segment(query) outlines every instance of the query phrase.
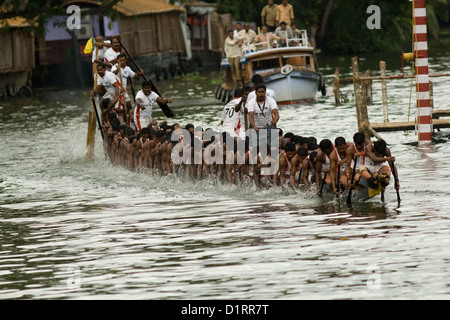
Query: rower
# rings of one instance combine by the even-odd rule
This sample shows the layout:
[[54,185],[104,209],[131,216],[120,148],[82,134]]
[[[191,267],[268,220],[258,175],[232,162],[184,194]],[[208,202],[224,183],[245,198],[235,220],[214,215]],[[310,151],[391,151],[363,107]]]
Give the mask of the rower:
[[[286,180],[290,181],[292,172],[295,176],[296,168],[293,168],[292,164],[292,160],[296,157],[296,148],[294,142],[288,142],[285,146],[285,148],[283,152],[279,154],[279,173],[280,183],[283,191],[286,183]],[[295,178],[294,179],[294,185],[295,183]]]
[[161,97],[156,93],[152,91],[151,83],[147,81],[142,81],[142,89],[136,95],[136,107],[134,113],[134,122],[136,126],[137,132],[148,126],[152,124],[152,107],[155,102],[163,104],[171,103],[173,101],[170,99],[166,99]]
[[353,143],[347,148],[346,153],[346,163],[345,170],[347,181],[347,189],[351,189],[351,181],[352,171],[355,170],[353,178],[354,182],[359,181],[360,175],[359,166],[364,165],[365,163],[365,159],[364,150],[366,143],[371,143],[368,141],[366,141],[365,136],[363,132],[356,132],[353,137]]
[[93,74],[94,76],[96,71],[95,67],[97,63],[104,63],[104,55],[107,50],[111,47],[111,41],[109,40],[104,40],[104,37],[101,35],[97,35],[93,44],[94,47],[92,53]]
[[[111,72],[115,74],[122,90],[121,98],[116,106],[116,110],[121,117],[127,118],[128,112],[132,110],[130,98],[126,90],[127,86],[128,77],[135,79],[139,79],[143,73],[142,69],[135,73],[128,65],[127,67],[127,62],[126,55],[121,53],[117,57],[118,61],[119,62],[112,67]],[[128,120],[127,126],[131,124]],[[120,100],[125,100],[124,103]],[[123,113],[127,114],[124,117]]]
[[109,70],[111,70],[112,66],[116,64],[118,60],[118,55],[124,52],[119,40],[120,36],[118,35],[113,37],[112,38],[111,43],[111,47],[107,50],[106,51],[104,55],[104,63],[108,69]]
[[303,164],[308,155],[308,151],[305,147],[301,147],[296,150],[296,154],[291,160],[291,170],[290,175],[291,187],[294,192],[296,191],[295,187],[297,184],[296,177],[296,173],[299,172],[298,179],[298,183],[300,183],[302,177],[303,169],[304,165]]
[[330,165],[330,169],[331,187],[336,197],[340,194],[340,185],[347,186],[347,181],[345,173],[346,156],[346,152],[348,145],[344,137],[337,137],[335,140],[335,147],[333,151],[329,156]]
[[103,64],[97,64],[97,71],[98,75],[97,80],[97,85],[95,89],[90,91],[90,95],[93,99],[97,94],[103,94],[102,100],[100,104],[102,106],[106,105],[103,101],[108,100],[107,106],[107,110],[103,110],[103,122],[107,121],[106,116],[112,109],[118,101],[120,93],[120,90],[114,74],[106,70]]
[[322,182],[322,173],[326,174],[324,175],[325,183],[331,186],[331,180],[328,174],[330,171],[330,160],[329,158],[334,149],[332,142],[328,139],[322,139],[319,144],[320,150],[319,150],[315,159],[316,160],[315,171],[315,179],[317,190],[317,195],[321,196],[322,194],[321,186]]
[[234,91],[234,99],[229,102],[225,105],[222,113],[221,124],[222,126],[221,133],[227,132],[231,137],[238,137],[245,138],[245,128],[243,128],[241,121],[241,114],[244,114],[244,106],[247,100],[248,91],[244,91],[243,95],[243,89],[237,87]]
[[[394,164],[395,158],[391,155],[391,151],[387,146],[385,140],[377,140],[374,144],[370,144],[366,145],[364,152],[366,157],[365,160],[365,165],[361,165],[359,168],[362,176],[374,184],[381,183],[383,188],[389,184],[391,174],[391,170],[396,176],[398,176],[396,168]],[[399,188],[399,183],[397,179],[395,182],[395,188],[398,192]]]

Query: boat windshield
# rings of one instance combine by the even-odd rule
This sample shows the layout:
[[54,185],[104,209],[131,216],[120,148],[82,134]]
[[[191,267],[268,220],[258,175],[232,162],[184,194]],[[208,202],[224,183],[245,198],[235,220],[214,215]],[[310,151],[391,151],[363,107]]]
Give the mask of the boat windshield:
[[299,48],[309,48],[310,46],[308,41],[307,34],[306,30],[298,30],[298,33],[288,33],[288,31],[283,31],[279,32],[277,37],[282,39],[278,40],[273,37],[273,33],[266,33],[266,37],[262,39],[264,40],[253,44],[244,44],[243,49],[244,54],[251,52],[266,50],[276,48],[288,47]]

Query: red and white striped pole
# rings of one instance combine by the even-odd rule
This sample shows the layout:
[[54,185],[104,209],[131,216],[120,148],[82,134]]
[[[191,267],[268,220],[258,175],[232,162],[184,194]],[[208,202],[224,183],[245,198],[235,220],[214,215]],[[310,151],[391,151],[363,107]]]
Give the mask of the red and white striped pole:
[[433,128],[432,125],[432,111],[430,101],[430,91],[428,69],[428,50],[427,37],[426,14],[426,0],[413,0],[413,31],[416,80],[417,105],[416,112],[416,125],[418,133],[419,146],[431,144]]

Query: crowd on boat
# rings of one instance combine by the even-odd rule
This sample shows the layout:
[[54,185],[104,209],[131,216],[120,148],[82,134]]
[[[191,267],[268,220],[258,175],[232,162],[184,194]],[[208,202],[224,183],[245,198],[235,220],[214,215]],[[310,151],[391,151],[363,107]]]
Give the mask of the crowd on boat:
[[225,55],[230,65],[233,81],[238,84],[242,81],[242,75],[240,69],[240,59],[243,54],[254,51],[272,48],[276,47],[295,46],[299,44],[306,45],[308,41],[305,31],[297,29],[294,22],[294,11],[292,5],[288,3],[288,0],[283,0],[280,5],[275,4],[273,0],[268,0],[266,5],[261,12],[261,31],[258,35],[254,30],[250,28],[250,24],[246,22],[243,25],[237,22],[234,29],[229,29],[224,44],[224,49]]

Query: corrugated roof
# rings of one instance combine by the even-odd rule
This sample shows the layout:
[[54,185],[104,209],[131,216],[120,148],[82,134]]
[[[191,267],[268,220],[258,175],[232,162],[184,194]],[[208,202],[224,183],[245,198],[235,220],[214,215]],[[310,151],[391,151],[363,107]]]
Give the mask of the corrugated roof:
[[122,0],[117,3],[114,8],[121,13],[128,16],[135,15],[154,13],[160,13],[174,11],[178,11],[183,12],[187,10],[177,5],[173,5],[169,3],[162,0]]
[[[126,16],[130,16],[146,14],[152,14],[168,12],[174,11],[185,12],[186,10],[182,7],[177,5],[173,5],[163,0],[122,0],[112,7],[120,13]],[[100,1],[90,0],[70,0],[65,2],[65,5],[85,3],[100,5],[101,3]]]
[[0,20],[0,28],[7,26],[8,27],[26,27],[31,26],[30,22],[28,22],[25,18],[19,17],[15,17],[11,18]]

